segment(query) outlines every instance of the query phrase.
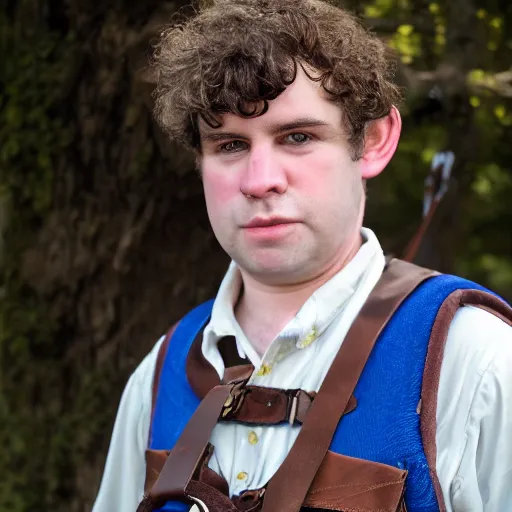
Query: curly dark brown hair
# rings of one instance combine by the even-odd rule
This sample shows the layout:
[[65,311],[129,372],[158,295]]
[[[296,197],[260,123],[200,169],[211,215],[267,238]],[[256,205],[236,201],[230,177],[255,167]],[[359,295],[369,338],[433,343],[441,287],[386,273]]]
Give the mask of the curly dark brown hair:
[[195,16],[180,23],[175,23],[163,32],[154,52],[152,64],[156,73],[155,114],[159,123],[170,136],[190,147],[200,149],[198,122],[200,117],[211,127],[221,127],[220,114],[231,113],[249,117],[264,114],[268,108],[268,101],[274,99],[294,81],[299,64],[308,74],[309,78],[319,81],[335,103],[339,105],[355,158],[359,158],[364,142],[364,130],[368,122],[385,116],[401,98],[400,88],[393,82],[395,63],[383,42],[364,28],[353,15],[322,0],[210,0],[202,2]]

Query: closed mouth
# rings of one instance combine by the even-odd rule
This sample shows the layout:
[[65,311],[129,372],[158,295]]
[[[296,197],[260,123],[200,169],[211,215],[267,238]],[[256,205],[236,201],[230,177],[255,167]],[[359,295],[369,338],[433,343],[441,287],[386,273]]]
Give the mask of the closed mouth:
[[256,228],[269,227],[278,225],[296,223],[297,221],[289,219],[274,217],[276,218],[264,219],[260,218],[254,219],[251,222],[244,226],[246,228]]

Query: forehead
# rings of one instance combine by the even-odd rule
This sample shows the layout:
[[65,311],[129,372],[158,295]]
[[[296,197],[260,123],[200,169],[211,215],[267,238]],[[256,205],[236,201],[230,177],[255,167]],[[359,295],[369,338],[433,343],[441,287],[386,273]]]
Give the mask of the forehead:
[[252,131],[290,123],[297,119],[312,119],[317,120],[336,128],[341,128],[341,116],[340,107],[331,101],[319,82],[312,81],[299,65],[297,75],[294,82],[285,89],[276,99],[269,101],[269,109],[264,115],[251,118],[242,117],[234,114],[225,114],[221,115],[222,126],[216,129],[212,129],[201,119],[199,125],[201,134],[222,131],[229,131],[247,129]]

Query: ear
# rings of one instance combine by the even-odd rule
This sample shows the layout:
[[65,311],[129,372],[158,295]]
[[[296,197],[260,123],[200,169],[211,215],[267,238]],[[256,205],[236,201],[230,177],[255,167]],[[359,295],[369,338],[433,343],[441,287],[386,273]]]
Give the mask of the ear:
[[395,152],[397,147],[401,131],[402,122],[401,117],[396,107],[393,106],[389,114],[383,118],[372,121],[368,126],[365,136],[365,143],[363,155],[360,160],[362,179],[370,179],[380,174],[388,164]]

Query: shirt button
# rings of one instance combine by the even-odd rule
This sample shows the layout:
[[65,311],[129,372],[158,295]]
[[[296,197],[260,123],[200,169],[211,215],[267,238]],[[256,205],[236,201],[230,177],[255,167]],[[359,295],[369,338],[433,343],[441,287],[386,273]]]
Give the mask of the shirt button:
[[257,444],[259,440],[257,434],[253,431],[251,431],[248,436],[248,440],[251,445],[255,445]]
[[315,327],[314,326],[312,330],[298,345],[298,349],[303,349],[307,347],[313,343],[317,338],[317,332]]
[[271,365],[265,363],[261,366],[256,375],[259,376],[266,376],[270,374],[272,369]]
[[238,480],[242,481],[247,479],[248,478],[248,474],[245,472],[239,472],[237,476],[237,480]]

